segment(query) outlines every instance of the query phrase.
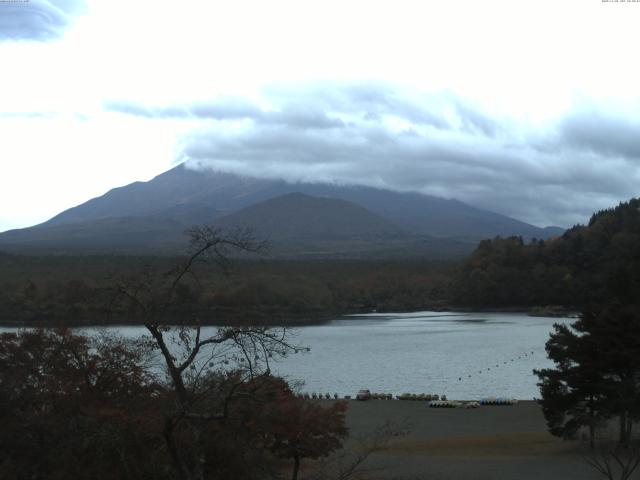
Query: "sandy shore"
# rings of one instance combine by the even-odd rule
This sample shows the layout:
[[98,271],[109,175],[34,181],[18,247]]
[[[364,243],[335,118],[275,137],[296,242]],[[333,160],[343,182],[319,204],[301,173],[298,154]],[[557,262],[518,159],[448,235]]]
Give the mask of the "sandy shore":
[[529,400],[513,406],[483,406],[477,409],[443,409],[429,408],[426,402],[376,400],[361,402],[351,400],[349,404],[347,419],[352,439],[366,434],[388,420],[406,432],[392,439],[384,450],[371,456],[368,466],[384,469],[373,478],[484,480],[588,480],[601,478],[583,460],[583,450],[578,442],[564,442],[548,434],[545,422],[539,406]]

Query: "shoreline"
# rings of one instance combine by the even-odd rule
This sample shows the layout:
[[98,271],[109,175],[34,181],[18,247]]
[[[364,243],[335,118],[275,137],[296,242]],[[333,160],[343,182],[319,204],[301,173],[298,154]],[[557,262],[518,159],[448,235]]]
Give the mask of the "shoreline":
[[[577,309],[545,310],[546,307],[470,307],[453,305],[451,306],[425,307],[421,309],[393,310],[366,310],[356,309],[339,313],[329,313],[289,314],[282,313],[264,314],[258,314],[231,312],[213,312],[211,316],[225,316],[228,321],[206,321],[198,323],[184,322],[170,322],[166,325],[177,326],[185,325],[192,326],[222,327],[235,326],[301,327],[325,325],[335,320],[347,320],[358,321],[360,317],[366,317],[370,315],[388,315],[425,312],[450,313],[471,313],[475,312],[486,314],[496,313],[500,314],[507,313],[522,314],[533,317],[566,318],[577,318],[578,313]],[[67,320],[38,318],[31,320],[0,320],[0,327],[11,328],[89,328],[112,327],[143,327],[143,323],[132,322],[117,320],[111,321],[103,319],[92,321],[81,319]],[[273,321],[274,316],[277,320]],[[269,318],[268,322],[265,317]]]

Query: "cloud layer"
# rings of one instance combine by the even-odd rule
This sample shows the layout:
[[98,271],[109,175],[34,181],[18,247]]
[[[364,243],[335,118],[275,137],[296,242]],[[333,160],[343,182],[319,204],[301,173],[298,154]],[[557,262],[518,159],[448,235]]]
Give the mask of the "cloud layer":
[[427,2],[416,0],[368,2],[274,0],[261,2],[195,2],[80,0],[0,0],[0,58],[4,74],[0,91],[0,156],[9,162],[0,185],[0,204],[12,205],[10,212],[0,213],[5,225],[26,226],[116,186],[151,178],[181,160],[245,173],[368,184],[457,198],[539,224],[584,222],[589,212],[637,194],[640,121],[640,66],[632,60],[639,37],[640,10],[635,5],[571,0],[564,2]]
[[460,200],[537,224],[566,226],[585,221],[593,210],[607,207],[640,193],[640,120],[600,108],[573,109],[561,118],[542,124],[534,124],[522,119],[497,117],[461,97],[445,92],[427,94],[412,92],[381,83],[355,84],[310,85],[293,89],[266,88],[260,104],[237,98],[227,98],[187,105],[152,107],[123,102],[109,102],[105,108],[127,114],[152,118],[183,118],[195,121],[198,126],[182,139],[181,154],[191,165],[260,176],[284,178],[291,181],[324,181],[367,185],[402,190],[411,190]]
[[7,40],[26,40],[45,41],[61,36],[73,21],[75,16],[85,11],[86,6],[84,0],[16,0],[7,2],[0,2],[0,41]]

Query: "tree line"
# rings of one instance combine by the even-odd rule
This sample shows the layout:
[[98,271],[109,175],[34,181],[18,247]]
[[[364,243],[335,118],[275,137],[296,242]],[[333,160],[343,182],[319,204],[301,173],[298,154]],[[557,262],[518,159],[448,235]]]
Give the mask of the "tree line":
[[[369,261],[347,260],[287,261],[259,257],[236,259],[224,269],[210,270],[197,265],[194,269],[199,281],[182,285],[173,308],[177,318],[187,318],[197,309],[201,318],[209,324],[238,324],[242,323],[292,325],[315,323],[343,314],[377,311],[406,311],[445,307],[449,302],[450,286],[456,264],[427,261]],[[120,310],[114,305],[111,287],[116,280],[126,277],[160,274],[184,259],[173,257],[93,256],[28,256],[0,254],[0,321],[6,323],[49,326],[56,325],[126,324],[138,321],[126,309]]]
[[614,208],[600,211],[593,215],[587,225],[578,225],[568,230],[560,237],[548,240],[534,240],[525,243],[521,237],[498,238],[483,241],[460,269],[453,284],[452,301],[457,304],[503,307],[546,305],[559,305],[576,308],[595,302],[606,302],[613,293],[623,301],[632,301],[640,289],[640,223],[638,219],[639,199],[633,199]]

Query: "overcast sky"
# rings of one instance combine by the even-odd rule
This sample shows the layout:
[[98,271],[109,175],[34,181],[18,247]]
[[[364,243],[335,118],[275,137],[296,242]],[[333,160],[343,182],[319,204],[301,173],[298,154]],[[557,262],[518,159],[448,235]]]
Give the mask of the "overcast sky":
[[229,1],[16,0],[0,3],[0,231],[36,224],[67,208],[135,180],[147,180],[183,161],[199,166],[263,176],[363,184],[428,193],[460,200],[536,224],[568,226],[586,221],[591,212],[640,194],[640,27],[640,2],[605,2],[601,0],[471,1]]

